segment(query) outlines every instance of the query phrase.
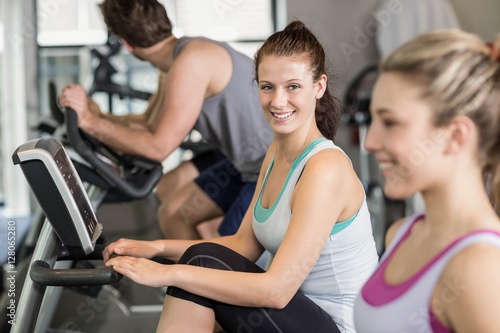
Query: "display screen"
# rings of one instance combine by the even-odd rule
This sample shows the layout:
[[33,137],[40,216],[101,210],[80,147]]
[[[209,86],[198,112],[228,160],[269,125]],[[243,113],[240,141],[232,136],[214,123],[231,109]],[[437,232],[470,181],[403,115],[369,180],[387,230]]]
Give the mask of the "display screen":
[[75,175],[65,152],[61,149],[55,154],[54,158],[59,170],[69,189],[77,205],[80,214],[84,222],[91,239],[92,239],[97,225],[94,213],[90,203],[84,192],[86,190],[80,186],[78,175]]

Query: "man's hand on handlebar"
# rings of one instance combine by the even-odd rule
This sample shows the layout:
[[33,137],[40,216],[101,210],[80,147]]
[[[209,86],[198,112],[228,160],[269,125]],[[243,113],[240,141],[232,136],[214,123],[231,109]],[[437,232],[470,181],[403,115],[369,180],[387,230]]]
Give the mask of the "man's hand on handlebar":
[[82,86],[74,84],[68,84],[62,91],[58,98],[58,103],[61,108],[68,107],[74,110],[78,117],[78,121],[79,127],[84,128],[84,123],[89,121],[94,116],[99,116],[100,110],[97,105],[94,105],[89,99],[86,92]]

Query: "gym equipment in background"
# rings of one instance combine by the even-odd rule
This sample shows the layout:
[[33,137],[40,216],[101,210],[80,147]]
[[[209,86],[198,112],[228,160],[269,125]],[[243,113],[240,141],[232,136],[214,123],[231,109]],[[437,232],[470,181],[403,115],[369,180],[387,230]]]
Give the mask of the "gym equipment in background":
[[149,100],[152,94],[148,92],[135,89],[128,85],[120,84],[116,83],[113,79],[113,77],[118,71],[112,63],[112,58],[119,53],[121,46],[119,38],[113,35],[109,35],[103,51],[97,48],[93,48],[90,50],[91,54],[97,61],[93,74],[93,81],[91,87],[89,88],[88,95],[91,96],[96,93],[101,92],[108,94],[108,102],[109,112],[112,112],[113,108],[113,96],[116,95],[121,99],[128,98],[134,99]]
[[385,249],[385,235],[390,224],[391,223],[404,215],[404,202],[391,200],[385,197],[379,180],[375,175],[379,172],[374,167],[370,155],[364,148],[364,143],[370,122],[371,124],[370,108],[371,96],[374,84],[378,76],[378,68],[375,66],[369,66],[360,72],[351,83],[346,90],[344,100],[348,108],[342,115],[343,122],[351,128],[352,142],[359,147],[359,161],[360,165],[359,176],[365,190],[367,203],[371,218],[374,237],[379,255],[383,253]]

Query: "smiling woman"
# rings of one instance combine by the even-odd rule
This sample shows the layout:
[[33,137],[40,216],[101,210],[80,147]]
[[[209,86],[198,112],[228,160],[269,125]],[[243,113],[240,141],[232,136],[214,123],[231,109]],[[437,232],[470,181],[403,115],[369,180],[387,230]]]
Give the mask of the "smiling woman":
[[[370,134],[365,143],[365,148],[370,151],[377,152],[376,156],[381,172],[385,179],[384,190],[386,195],[394,199],[404,199],[428,186],[423,175],[432,175],[431,170],[440,170],[441,161],[437,155],[445,143],[443,129],[432,126],[432,120],[434,116],[431,106],[426,100],[421,98],[423,91],[421,86],[395,73],[386,73],[380,77],[375,87],[371,104],[372,112],[375,119],[370,128]],[[373,139],[384,132],[384,140]]]
[[[121,240],[108,246],[105,252],[106,265],[114,266],[115,270],[140,283],[153,286],[169,286],[157,332],[211,332],[216,320],[227,333],[246,331],[271,332],[340,332],[355,333],[352,315],[354,300],[361,286],[375,267],[378,259],[363,188],[347,156],[332,142],[339,120],[339,109],[328,90],[324,50],[310,30],[301,22],[292,22],[285,29],[270,36],[255,56],[256,74],[263,111],[274,133],[274,138],[265,157],[252,201],[236,234],[212,239],[209,242],[164,240],[151,242]],[[164,266],[142,259],[153,256],[165,256],[178,261],[181,265]],[[262,269],[254,263],[265,249],[272,255],[267,271]],[[113,252],[121,256],[109,259]]]
[[314,120],[314,113],[316,101],[322,97],[327,86],[327,78],[324,74],[314,82],[311,78],[309,65],[301,61],[283,61],[282,57],[269,56],[259,65],[259,70],[260,74],[258,78],[261,104],[265,114],[271,126],[277,134],[281,132],[285,133],[289,133],[307,121],[310,122]]
[[374,88],[371,110],[373,119],[365,143],[366,149],[375,154],[386,182],[383,190],[388,197],[401,199],[420,191],[425,201],[425,215],[410,216],[393,224],[387,234],[387,249],[380,261],[379,267],[364,286],[357,300],[354,313],[357,333],[500,332],[500,319],[497,312],[500,305],[500,220],[497,214],[500,207],[500,92],[500,36],[492,43],[486,43],[477,36],[457,30],[439,30],[424,34],[403,45],[387,58],[381,66],[381,74]]
[[[312,33],[306,38],[298,38],[301,33],[301,28],[305,28],[302,22],[296,21],[288,24],[290,38],[277,35],[276,34],[269,37],[266,42],[258,51],[255,56],[255,61],[258,66],[264,57],[273,57],[277,60],[288,58],[293,61],[281,65],[290,67],[291,70],[299,71],[299,77],[293,79],[312,80],[313,83],[321,85],[321,90],[318,95],[310,96],[313,100],[315,107],[315,117],[317,125],[324,136],[329,139],[333,140],[338,126],[340,117],[339,108],[335,99],[327,88],[326,56],[322,46]],[[261,86],[261,91],[273,89],[272,83],[266,86],[265,78],[259,78],[259,70],[256,66],[256,78]],[[287,81],[289,90],[293,90],[301,86]],[[288,67],[280,70],[281,76],[289,71]],[[309,74],[309,78],[304,77],[305,73]],[[265,111],[266,106],[262,105]],[[261,101],[266,99],[263,99],[261,94]],[[265,67],[261,70],[265,71]]]

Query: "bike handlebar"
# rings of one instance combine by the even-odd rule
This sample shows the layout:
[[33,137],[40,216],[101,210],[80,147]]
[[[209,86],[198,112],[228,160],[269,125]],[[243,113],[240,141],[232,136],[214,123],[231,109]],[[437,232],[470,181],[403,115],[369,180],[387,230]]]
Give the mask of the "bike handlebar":
[[30,278],[37,283],[48,286],[94,286],[114,283],[120,280],[123,276],[115,271],[110,267],[82,269],[51,269],[47,262],[40,260],[36,260],[31,264],[30,271]]
[[[96,151],[96,140],[86,135],[85,140],[78,126],[78,118],[76,112],[70,108],[65,108],[66,133],[68,137],[70,144],[79,154],[91,164],[100,175],[121,192],[132,198],[139,199],[146,197],[152,190],[163,174],[163,170],[161,163],[147,159],[142,157],[118,154],[101,143],[97,143],[101,149],[105,149],[113,155],[125,169],[125,175],[121,175],[108,164],[103,161]],[[141,174],[140,181],[130,182],[125,176],[132,174]]]

